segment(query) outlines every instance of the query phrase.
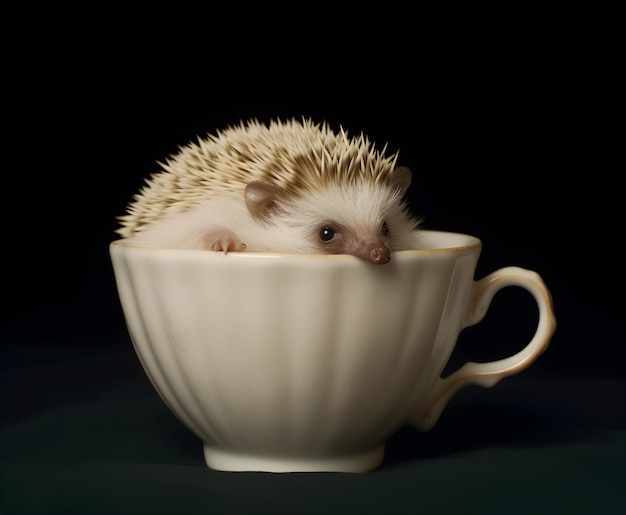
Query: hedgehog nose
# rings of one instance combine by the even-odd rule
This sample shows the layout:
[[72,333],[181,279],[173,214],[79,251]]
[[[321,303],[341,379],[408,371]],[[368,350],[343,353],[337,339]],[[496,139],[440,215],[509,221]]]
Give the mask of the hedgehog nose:
[[371,250],[370,255],[370,261],[375,264],[385,264],[389,262],[391,257],[389,248],[385,246],[379,246],[381,247],[376,247]]

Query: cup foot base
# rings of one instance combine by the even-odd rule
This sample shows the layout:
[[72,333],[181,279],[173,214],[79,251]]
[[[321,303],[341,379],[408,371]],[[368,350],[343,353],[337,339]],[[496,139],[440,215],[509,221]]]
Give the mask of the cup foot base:
[[384,446],[354,455],[329,457],[291,457],[261,456],[227,451],[204,445],[204,454],[206,463],[211,469],[223,471],[238,472],[272,472],[277,473],[300,472],[343,472],[350,473],[367,472],[376,468],[382,463],[384,456]]

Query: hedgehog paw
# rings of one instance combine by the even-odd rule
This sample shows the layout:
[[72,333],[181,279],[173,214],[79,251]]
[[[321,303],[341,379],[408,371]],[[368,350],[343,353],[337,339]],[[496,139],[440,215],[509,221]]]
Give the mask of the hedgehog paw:
[[231,232],[225,230],[225,232],[213,235],[213,240],[210,246],[211,250],[226,253],[230,252],[240,252],[245,250],[246,246],[244,243]]

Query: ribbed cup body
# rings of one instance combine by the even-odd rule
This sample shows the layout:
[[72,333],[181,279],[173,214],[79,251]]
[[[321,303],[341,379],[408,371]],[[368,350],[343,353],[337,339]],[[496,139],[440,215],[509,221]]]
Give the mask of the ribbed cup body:
[[212,453],[221,456],[214,468],[239,469],[265,468],[262,460],[279,460],[276,470],[333,469],[331,463],[361,456],[375,456],[352,468],[373,469],[380,461],[385,440],[428,404],[465,322],[480,245],[476,238],[460,234],[423,231],[424,250],[396,252],[387,265],[372,265],[348,256],[308,256],[146,249],[127,246],[123,240],[111,244],[111,256],[126,322],[139,359],[156,390],[178,418],[204,442],[209,466]]

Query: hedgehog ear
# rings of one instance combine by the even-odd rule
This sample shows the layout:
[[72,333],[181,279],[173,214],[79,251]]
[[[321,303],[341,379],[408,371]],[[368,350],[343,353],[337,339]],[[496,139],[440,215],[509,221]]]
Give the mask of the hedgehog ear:
[[409,168],[405,166],[400,166],[395,169],[392,174],[392,186],[395,186],[399,192],[401,197],[407,191],[412,181],[412,174]]
[[247,208],[254,218],[267,218],[271,212],[277,210],[277,202],[283,195],[283,190],[274,184],[263,180],[256,180],[247,184],[244,194]]

